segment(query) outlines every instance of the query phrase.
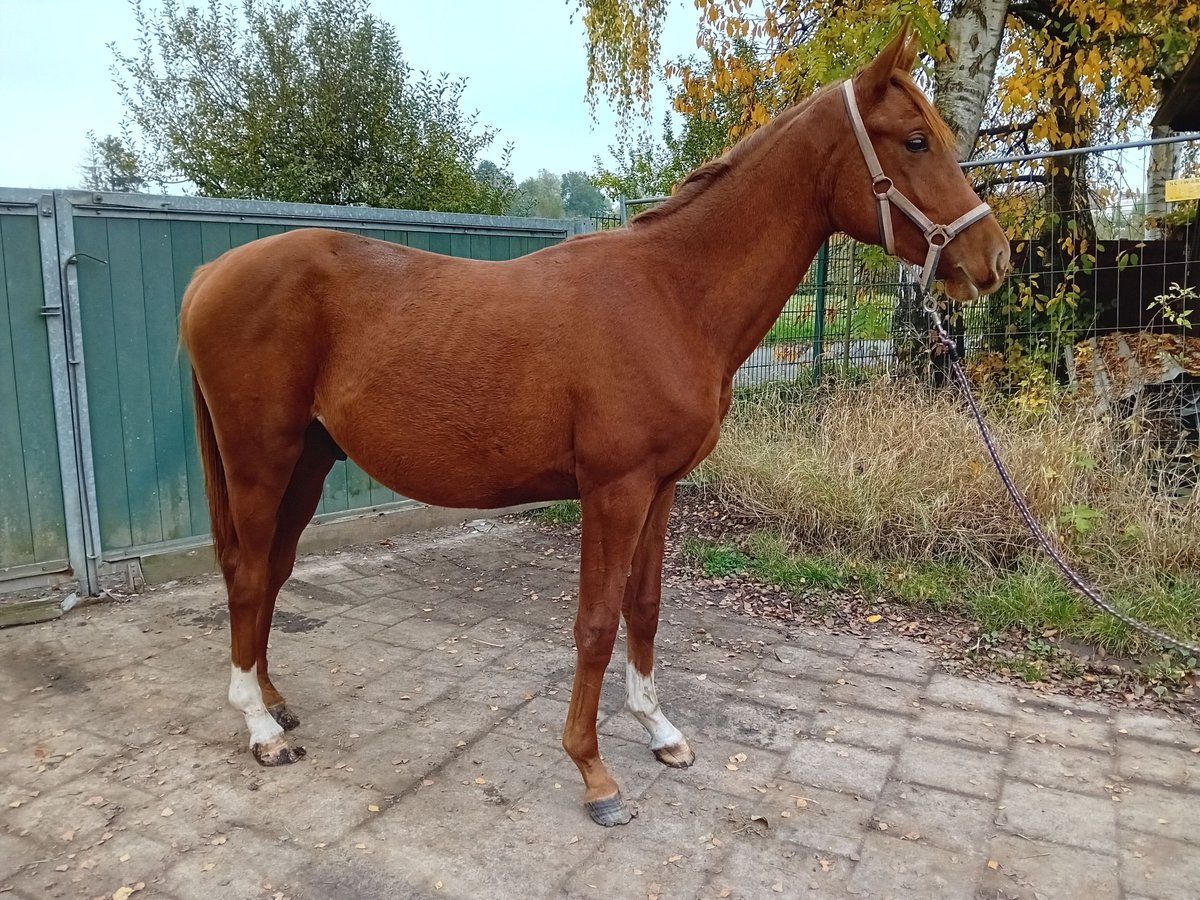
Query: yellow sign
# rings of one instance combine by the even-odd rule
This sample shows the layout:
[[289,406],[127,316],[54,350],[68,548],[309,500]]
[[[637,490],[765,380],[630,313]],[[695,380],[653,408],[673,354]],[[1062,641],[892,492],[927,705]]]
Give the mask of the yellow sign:
[[1200,199],[1200,177],[1185,178],[1168,180],[1165,187],[1165,200],[1170,201],[1179,201],[1195,199]]

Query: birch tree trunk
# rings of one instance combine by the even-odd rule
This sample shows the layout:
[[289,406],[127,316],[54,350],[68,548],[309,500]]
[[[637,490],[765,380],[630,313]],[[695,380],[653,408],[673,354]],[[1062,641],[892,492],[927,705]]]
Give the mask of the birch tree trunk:
[[[1009,0],[954,0],[948,19],[948,57],[938,63],[935,74],[935,106],[956,136],[956,151],[959,159],[966,160],[973,151],[996,69],[1009,4]],[[917,291],[904,291],[893,320],[894,351],[900,365],[916,371],[926,356],[928,328]],[[962,351],[963,341],[961,321],[952,315],[947,322]],[[938,365],[934,364],[934,380],[939,381]]]
[[949,13],[947,39],[949,57],[938,64],[935,76],[935,105],[956,136],[959,159],[967,159],[973,150],[996,68],[1010,0],[955,0]]
[[[1165,195],[1166,182],[1175,175],[1178,144],[1160,144],[1151,147],[1147,176],[1147,184],[1145,200],[1146,210],[1146,222],[1144,235],[1145,239],[1162,239],[1165,235],[1162,226],[1163,220],[1168,211]],[[1172,132],[1169,126],[1153,126],[1151,138],[1168,137]]]

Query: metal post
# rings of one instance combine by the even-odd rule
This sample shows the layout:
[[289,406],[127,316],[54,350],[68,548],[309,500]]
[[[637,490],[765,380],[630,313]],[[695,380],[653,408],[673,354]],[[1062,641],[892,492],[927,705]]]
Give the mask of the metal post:
[[815,281],[816,285],[813,340],[813,359],[812,380],[815,385],[821,380],[821,364],[823,352],[825,310],[826,302],[828,267],[828,240],[819,249],[816,261]]
[[61,298],[69,389],[71,394],[72,444],[77,482],[73,489],[78,497],[84,556],[82,570],[76,569],[82,591],[90,595],[99,595],[100,540],[94,463],[83,354],[74,232],[74,206],[65,192],[55,192],[53,196],[57,245],[56,274],[61,284]]

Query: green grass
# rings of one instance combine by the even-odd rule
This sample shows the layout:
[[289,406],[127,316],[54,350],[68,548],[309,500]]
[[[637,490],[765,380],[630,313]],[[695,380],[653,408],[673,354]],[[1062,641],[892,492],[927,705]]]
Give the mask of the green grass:
[[[832,293],[826,297],[826,315],[823,334],[829,339],[884,340],[890,336],[895,298],[872,293],[852,303],[845,298]],[[764,339],[765,343],[813,341],[816,333],[816,292],[807,291],[793,295]]]
[[[685,557],[707,577],[744,573],[760,581],[796,591],[814,589],[831,592],[853,589],[932,613],[959,611],[977,626],[986,639],[1010,632],[1034,635],[1020,656],[1003,660],[1006,666],[1028,681],[1041,680],[1051,661],[1057,673],[1071,672],[1075,665],[1070,656],[1039,637],[1048,630],[1095,643],[1117,653],[1134,651],[1141,644],[1137,636],[1113,618],[1098,614],[1066,585],[1044,559],[1027,554],[1010,570],[981,567],[961,561],[919,560],[870,560],[823,552],[792,549],[778,532],[760,529],[738,544],[688,537],[683,548]],[[1139,618],[1147,618],[1174,633],[1187,634],[1200,612],[1200,579],[1176,578],[1111,595],[1113,601]],[[1181,660],[1170,665],[1196,668],[1196,661]]]
[[579,501],[556,501],[545,506],[531,511],[527,514],[529,518],[541,524],[548,525],[572,525],[579,524],[582,520],[581,508]]

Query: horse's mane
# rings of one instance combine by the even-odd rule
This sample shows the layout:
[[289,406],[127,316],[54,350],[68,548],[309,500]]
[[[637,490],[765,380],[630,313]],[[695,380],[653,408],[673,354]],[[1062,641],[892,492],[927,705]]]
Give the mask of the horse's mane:
[[[841,85],[840,81],[821,88],[809,97],[787,109],[768,124],[740,141],[718,158],[702,165],[680,182],[671,197],[656,207],[640,214],[630,222],[631,226],[650,224],[689,204],[697,196],[724,179],[740,160],[777,130],[785,127],[819,97]],[[892,84],[902,89],[915,104],[928,130],[931,142],[941,149],[953,147],[955,142],[952,132],[907,71],[896,70],[891,77]]]

